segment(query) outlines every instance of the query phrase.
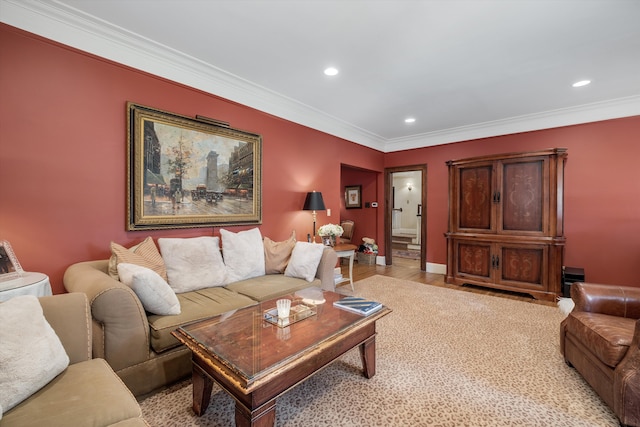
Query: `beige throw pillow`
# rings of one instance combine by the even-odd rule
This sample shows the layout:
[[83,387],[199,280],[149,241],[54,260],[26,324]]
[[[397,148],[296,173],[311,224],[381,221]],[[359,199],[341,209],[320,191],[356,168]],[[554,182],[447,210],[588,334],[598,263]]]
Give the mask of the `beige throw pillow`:
[[41,305],[35,296],[26,295],[15,297],[0,304],[0,406],[4,412],[8,411],[29,397],[43,387],[66,369],[69,364],[69,358],[60,340],[53,329],[44,317]]
[[265,261],[262,237],[259,228],[255,228],[248,230],[234,233],[224,229],[220,230],[222,241],[223,258],[227,271],[227,283],[232,283],[251,278],[265,275]]
[[111,242],[111,250],[112,254],[109,263],[109,275],[119,281],[117,267],[119,263],[123,263],[134,264],[151,269],[163,278],[166,282],[167,278],[167,274],[164,260],[153,241],[150,235],[142,242],[128,249],[114,242]]
[[265,274],[283,274],[287,266],[296,242],[295,229],[289,238],[284,241],[276,242],[267,237],[265,237],[263,241],[265,264]]
[[226,271],[220,250],[219,237],[204,236],[192,238],[159,238],[158,242],[166,267],[169,286],[177,293],[182,293],[200,289],[226,285]]
[[306,281],[311,282],[313,281],[316,275],[318,267],[322,257],[325,246],[321,244],[310,243],[306,242],[296,242],[295,246],[288,264],[285,270],[285,276],[305,279]]

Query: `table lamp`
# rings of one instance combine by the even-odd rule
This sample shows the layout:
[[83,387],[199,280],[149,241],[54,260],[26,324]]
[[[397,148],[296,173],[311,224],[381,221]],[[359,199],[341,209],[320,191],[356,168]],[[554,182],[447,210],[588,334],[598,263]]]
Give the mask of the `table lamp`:
[[313,218],[313,241],[315,244],[316,238],[316,221],[317,217],[316,215],[316,211],[321,210],[326,210],[323,200],[322,193],[314,191],[312,192],[308,192],[304,203],[303,210],[311,210]]

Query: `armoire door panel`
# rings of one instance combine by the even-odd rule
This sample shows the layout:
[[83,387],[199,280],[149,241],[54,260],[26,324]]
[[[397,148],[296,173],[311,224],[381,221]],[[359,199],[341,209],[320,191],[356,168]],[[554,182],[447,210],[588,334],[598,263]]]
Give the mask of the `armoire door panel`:
[[458,265],[457,275],[469,275],[481,278],[490,279],[492,274],[491,267],[491,244],[478,244],[462,242],[457,242],[457,267]]
[[529,162],[507,163],[503,165],[502,181],[503,180],[501,201],[502,205],[502,230],[509,231],[543,232],[544,193],[543,188],[544,181],[543,176],[544,160]]
[[545,252],[544,248],[538,248],[534,249],[526,248],[502,247],[500,259],[501,259],[500,269],[501,275],[501,281],[506,281],[528,283],[539,285],[543,284],[543,269],[545,256]]
[[492,219],[493,166],[491,164],[477,167],[467,167],[459,169],[459,205],[460,209],[459,216],[459,228],[464,229],[491,230],[493,226]]

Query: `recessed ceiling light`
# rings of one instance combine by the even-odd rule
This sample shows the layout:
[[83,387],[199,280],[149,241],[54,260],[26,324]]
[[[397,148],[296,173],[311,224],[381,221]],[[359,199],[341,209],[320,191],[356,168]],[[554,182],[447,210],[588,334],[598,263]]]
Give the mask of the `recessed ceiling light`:
[[410,124],[415,122],[416,120],[415,118],[411,117],[404,119],[405,123]]
[[582,80],[577,82],[576,82],[571,85],[574,87],[580,87],[585,86],[590,84],[592,82],[589,80]]
[[324,74],[328,76],[334,76],[338,74],[339,73],[338,69],[337,69],[333,67],[329,67],[324,70]]

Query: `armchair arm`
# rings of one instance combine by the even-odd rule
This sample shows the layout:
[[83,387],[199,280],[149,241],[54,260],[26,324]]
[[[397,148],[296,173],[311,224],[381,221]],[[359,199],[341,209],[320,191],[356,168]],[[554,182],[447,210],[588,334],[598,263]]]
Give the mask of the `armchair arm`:
[[337,255],[335,251],[330,247],[326,247],[323,252],[323,255],[319,264],[316,274],[316,278],[321,279],[321,288],[325,290],[335,291],[334,269],[335,269],[337,262]]
[[54,330],[62,343],[70,359],[70,364],[72,364],[92,359],[92,354],[91,347],[92,343],[91,322],[91,317],[86,296],[81,293],[69,293],[43,297],[39,298],[45,318]]
[[636,287],[597,284],[589,283],[574,283],[571,287],[571,297],[575,304],[574,310],[598,313],[621,317],[640,319],[640,288]]
[[107,272],[108,260],[79,262],[70,266],[66,271],[63,279],[65,288],[69,292],[81,292],[87,295],[91,309],[93,321],[93,356],[105,359],[115,371],[146,361],[150,356],[149,327],[145,311],[137,296],[130,288],[109,276]]
[[619,418],[622,425],[640,425],[640,409],[637,404],[640,400],[640,320],[636,320],[634,334],[631,345],[624,358],[619,364],[614,372],[614,411]]

